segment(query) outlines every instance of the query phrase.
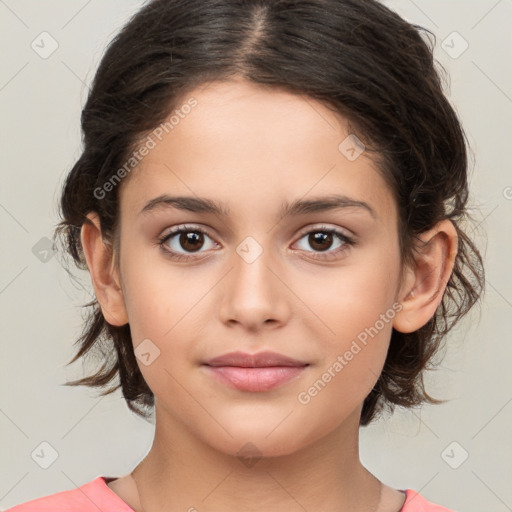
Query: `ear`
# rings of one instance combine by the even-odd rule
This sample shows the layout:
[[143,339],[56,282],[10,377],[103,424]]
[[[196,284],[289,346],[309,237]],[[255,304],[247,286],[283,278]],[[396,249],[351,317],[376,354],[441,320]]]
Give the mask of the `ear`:
[[430,230],[423,233],[419,236],[420,240],[414,252],[414,263],[405,272],[398,298],[403,308],[394,316],[393,327],[398,331],[405,333],[414,332],[426,324],[434,315],[437,308],[442,300],[445,289],[453,269],[458,246],[458,240],[456,228],[450,220],[446,219],[437,224]]
[[81,228],[81,242],[96,296],[106,321],[111,325],[120,326],[125,325],[128,321],[123,295],[114,259],[113,249],[111,245],[103,241],[99,217],[96,211],[88,214],[86,219]]

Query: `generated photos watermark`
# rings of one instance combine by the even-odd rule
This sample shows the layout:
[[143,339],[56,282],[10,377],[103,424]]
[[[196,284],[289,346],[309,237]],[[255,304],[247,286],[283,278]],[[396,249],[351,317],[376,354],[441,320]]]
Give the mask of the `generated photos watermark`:
[[147,137],[143,144],[134,151],[128,159],[102,186],[95,189],[93,194],[96,199],[101,200],[105,198],[107,193],[112,191],[137,165],[146,156],[157,146],[158,142],[162,141],[164,134],[168,134],[198,105],[198,101],[194,97],[190,97],[180,108],[174,110],[171,116],[165,121],[159,124]]
[[358,334],[357,339],[352,340],[351,347],[342,354],[338,355],[336,359],[318,379],[306,390],[300,392],[297,397],[300,404],[306,405],[324,389],[328,383],[340,373],[368,343],[370,337],[372,340],[403,308],[402,303],[396,302],[384,313],[380,315],[378,320],[371,326],[366,328]]

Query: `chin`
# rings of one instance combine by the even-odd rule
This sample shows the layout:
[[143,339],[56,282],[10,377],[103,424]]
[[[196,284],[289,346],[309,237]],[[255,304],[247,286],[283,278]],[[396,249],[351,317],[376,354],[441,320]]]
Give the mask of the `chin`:
[[300,441],[296,439],[292,439],[288,436],[286,440],[279,436],[271,439],[263,435],[255,435],[251,436],[237,436],[232,439],[226,440],[215,440],[215,442],[210,441],[211,446],[215,449],[227,455],[237,457],[243,466],[250,468],[263,459],[267,458],[271,458],[291,455],[304,447]]
[[264,458],[286,456],[293,454],[303,449],[316,440],[328,434],[324,429],[326,427],[319,425],[316,429],[310,430],[304,429],[304,422],[297,421],[297,417],[292,421],[293,413],[283,421],[284,414],[280,419],[282,423],[271,421],[255,420],[242,422],[224,423],[231,436],[223,430],[223,434],[214,436],[211,430],[203,433],[203,441],[219,452],[239,458],[242,463],[248,467],[252,467],[257,460]]

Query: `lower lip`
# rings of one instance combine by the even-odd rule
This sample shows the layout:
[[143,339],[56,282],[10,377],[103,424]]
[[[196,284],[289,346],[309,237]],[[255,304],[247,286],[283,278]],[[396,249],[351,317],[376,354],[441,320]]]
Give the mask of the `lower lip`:
[[294,367],[287,366],[275,367],[247,368],[243,367],[223,366],[216,367],[204,365],[208,372],[212,374],[221,381],[239,390],[257,392],[271,390],[289,381],[298,377],[304,370],[307,366]]

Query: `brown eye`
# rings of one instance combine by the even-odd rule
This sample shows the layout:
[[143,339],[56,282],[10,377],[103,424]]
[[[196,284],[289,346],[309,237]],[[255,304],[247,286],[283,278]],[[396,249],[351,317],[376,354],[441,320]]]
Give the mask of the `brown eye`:
[[188,252],[194,252],[200,249],[204,242],[204,237],[203,233],[197,232],[193,232],[187,231],[189,232],[181,232],[179,238],[179,245]]
[[[184,226],[170,232],[160,239],[159,243],[163,250],[167,252],[172,257],[179,259],[186,259],[196,253],[207,252],[200,249],[207,248],[212,248],[215,244],[209,235],[203,229],[196,227],[188,227]],[[207,246],[210,242],[210,247]]]
[[311,232],[308,238],[308,242],[313,249],[320,251],[324,251],[330,248],[333,242],[333,237],[332,233],[322,232]]
[[319,259],[324,258],[333,258],[337,257],[338,253],[341,253],[353,245],[355,245],[355,241],[337,229],[326,227],[322,227],[304,232],[298,243],[300,249]]

